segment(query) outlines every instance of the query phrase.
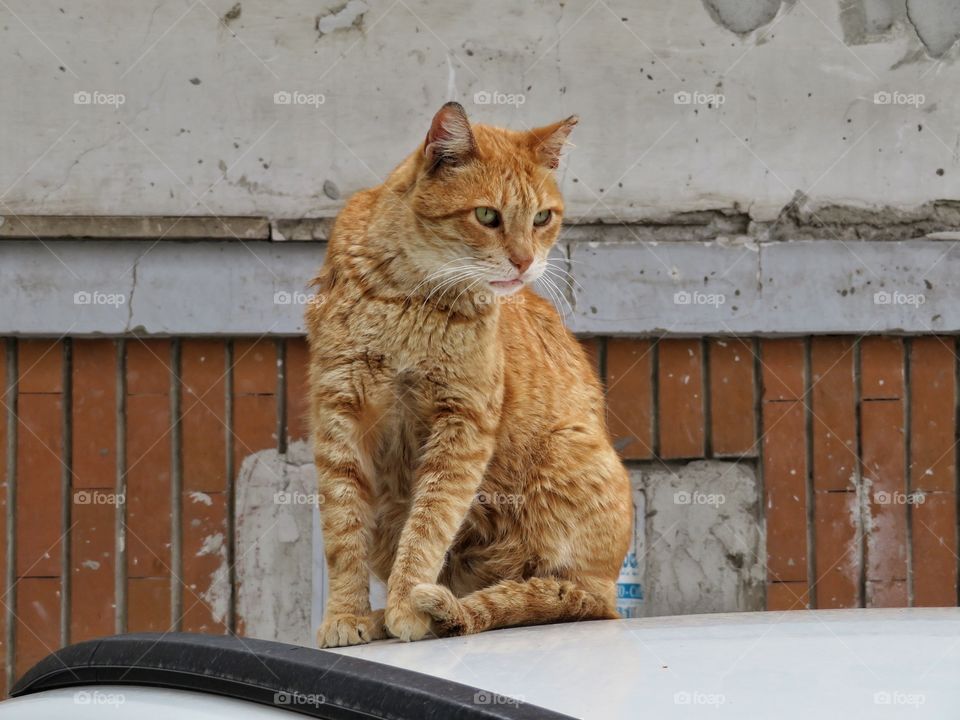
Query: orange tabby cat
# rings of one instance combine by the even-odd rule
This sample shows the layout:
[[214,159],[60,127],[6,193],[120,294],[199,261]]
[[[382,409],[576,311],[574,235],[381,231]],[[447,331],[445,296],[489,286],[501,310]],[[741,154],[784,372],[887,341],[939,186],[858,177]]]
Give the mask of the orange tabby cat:
[[[505,626],[615,617],[615,584],[629,541],[632,508],[627,474],[607,437],[601,388],[588,360],[551,305],[526,287],[546,271],[547,255],[560,230],[564,204],[552,173],[576,117],[524,133],[470,124],[460,104],[448,103],[436,114],[424,143],[378,187],[354,194],[337,219],[317,284],[321,298],[308,309],[312,421],[330,595],[317,644],[328,647],[355,644],[389,636],[408,640],[481,631]],[[371,613],[368,581],[371,570],[388,584],[386,611]]]

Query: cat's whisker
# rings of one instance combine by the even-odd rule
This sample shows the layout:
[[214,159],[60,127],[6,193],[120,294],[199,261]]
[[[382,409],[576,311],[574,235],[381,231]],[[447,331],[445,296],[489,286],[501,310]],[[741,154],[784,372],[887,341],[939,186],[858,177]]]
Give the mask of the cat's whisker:
[[[406,296],[409,298],[423,285],[429,282],[439,276],[460,270],[469,268],[472,264],[469,258],[457,258],[442,265],[437,269],[430,273],[414,287],[412,291]],[[450,268],[448,266],[456,262],[466,262],[466,265]]]
[[[553,298],[558,311],[565,315],[573,315],[573,310],[571,305],[557,285],[551,280],[549,276],[545,274],[538,279],[542,280]],[[563,313],[563,305],[566,305],[568,312]],[[562,303],[557,301],[558,298]]]
[[484,277],[480,276],[468,285],[462,289],[451,304],[448,310],[448,317],[452,314],[456,305],[463,293],[468,291],[472,289],[476,284],[483,281]]
[[[571,272],[561,265],[555,265],[547,259],[546,269],[551,271],[560,273],[564,278],[569,278],[574,285],[578,285],[582,289],[584,285],[580,285],[580,281],[575,278]],[[559,260],[556,262],[567,262],[564,260]]]
[[449,289],[456,286],[460,282],[479,276],[482,280],[482,274],[475,268],[471,268],[450,278],[448,278],[437,284],[425,298],[420,308],[420,312],[424,309],[427,303],[435,293],[440,292],[440,296]]
[[460,268],[458,267],[450,272],[433,284],[429,291],[425,295],[418,309],[417,314],[418,320],[432,297],[437,294],[442,295],[445,289],[455,285],[459,282],[472,276],[477,272],[475,268],[470,267]]
[[[551,303],[559,313],[561,310],[560,305],[553,291],[549,285],[544,281],[541,287],[542,287],[549,297]],[[537,283],[544,279],[542,278],[538,278]]]
[[582,290],[583,288],[582,284],[568,271],[560,267],[548,264],[544,269],[546,274],[548,273],[559,279],[572,284]]
[[436,292],[450,287],[461,281],[478,275],[480,271],[474,268],[464,268],[459,272],[440,281],[435,286],[426,296],[425,301],[430,299]]

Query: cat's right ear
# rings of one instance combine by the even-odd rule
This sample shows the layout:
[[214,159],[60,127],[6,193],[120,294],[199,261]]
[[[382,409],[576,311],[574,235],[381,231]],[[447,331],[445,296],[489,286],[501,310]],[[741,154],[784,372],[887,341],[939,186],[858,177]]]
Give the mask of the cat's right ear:
[[448,102],[435,114],[424,144],[424,155],[429,169],[433,170],[443,165],[458,165],[467,161],[476,151],[476,143],[463,107],[457,102]]

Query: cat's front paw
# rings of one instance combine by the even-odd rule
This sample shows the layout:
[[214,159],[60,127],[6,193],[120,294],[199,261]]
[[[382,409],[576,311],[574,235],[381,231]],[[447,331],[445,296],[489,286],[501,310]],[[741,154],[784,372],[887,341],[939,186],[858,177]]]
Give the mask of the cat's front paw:
[[387,631],[390,635],[404,641],[413,641],[422,639],[431,632],[431,619],[429,615],[415,609],[409,598],[405,598],[401,601],[390,602],[389,597],[385,615],[385,623]]
[[442,636],[453,636],[467,634],[475,631],[464,606],[448,587],[438,584],[425,583],[414,586],[411,591],[411,601],[416,608],[430,615],[432,619],[435,631]]
[[338,647],[361,644],[385,638],[386,634],[383,621],[384,615],[382,610],[365,615],[345,614],[334,614],[326,616],[317,633],[317,646],[323,648]]

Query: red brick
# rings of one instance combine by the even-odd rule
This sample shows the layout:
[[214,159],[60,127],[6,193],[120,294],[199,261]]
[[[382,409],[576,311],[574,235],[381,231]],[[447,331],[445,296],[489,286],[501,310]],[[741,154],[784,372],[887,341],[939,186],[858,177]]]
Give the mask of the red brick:
[[171,532],[171,426],[169,397],[163,395],[136,395],[127,397],[126,419],[127,449],[126,481],[127,571],[129,577],[152,577],[169,575]]
[[234,397],[233,436],[235,468],[238,472],[244,458],[261,450],[277,448],[277,411],[276,398],[271,395],[242,395]]
[[609,431],[621,456],[626,459],[648,459],[653,457],[653,350],[651,341],[610,338],[607,342],[607,410]]
[[904,376],[903,367],[903,341],[900,337],[872,336],[863,339],[860,346],[861,382],[861,396],[863,400],[884,399],[895,399],[903,397]]
[[736,338],[710,339],[708,346],[710,385],[711,430],[712,450],[715,456],[756,455],[756,395],[754,365],[755,353],[752,340]]
[[923,502],[918,501],[911,506],[912,520],[912,562],[914,606],[955,606],[957,602],[957,552],[958,548],[957,527],[957,494],[952,493],[928,493],[923,496]]
[[182,484],[184,491],[218,492],[227,488],[226,466],[227,440],[226,387],[227,383],[226,348],[222,340],[183,340],[181,347],[181,389]]
[[275,340],[267,338],[256,340],[235,340],[233,351],[233,393],[237,395],[244,394],[265,394],[274,395],[277,390],[278,365]]
[[816,491],[833,491],[854,490],[859,461],[857,455],[857,418],[853,344],[850,339],[825,337],[811,339],[811,394],[813,469],[813,486]]
[[18,341],[18,368],[19,374],[18,387],[19,393],[61,393],[63,389],[63,344],[55,340],[29,340],[23,339]]
[[861,603],[859,590],[860,574],[860,537],[858,532],[859,510],[856,492],[816,492],[815,497],[815,577],[814,592],[817,608],[848,608],[859,607]]
[[58,577],[61,572],[61,543],[64,530],[62,507],[64,467],[62,459],[63,407],[61,395],[49,394],[21,394],[18,399],[17,462],[16,525],[16,577]]
[[767,585],[767,610],[774,611],[804,610],[810,608],[808,587],[806,582],[772,582]]
[[601,339],[592,337],[577,338],[595,375],[602,377],[600,365],[600,347]]
[[127,587],[127,632],[169,632],[172,628],[170,579],[166,577],[152,578],[130,578]]
[[73,343],[72,362],[72,483],[74,488],[111,488],[115,486],[116,472],[117,376],[116,343],[108,340],[78,340]]
[[[181,623],[183,631],[222,634],[228,631],[222,618],[217,616],[217,611],[222,615],[226,607],[212,607],[211,597],[227,594],[229,586],[229,576],[227,562],[228,529],[227,524],[227,499],[225,493],[185,493],[182,502],[182,578],[183,582],[182,595],[183,616]],[[223,597],[224,603],[230,603],[230,597]]]
[[243,459],[260,450],[278,447],[277,387],[278,375],[276,348],[273,340],[256,340],[238,340],[234,342],[233,357],[233,441],[235,469],[239,471]]
[[907,517],[904,446],[904,409],[902,400],[874,400],[861,403],[861,438],[864,483],[870,490],[869,504],[871,516],[871,529],[866,538],[866,578],[874,584],[866,600],[869,607],[874,600],[887,606],[898,596],[897,583],[907,579]]
[[802,402],[770,402],[763,404],[763,474],[765,487],[768,565],[768,580],[779,582],[807,581],[807,471],[805,432],[805,408]]
[[126,342],[126,395],[168,395],[170,391],[172,371],[171,344],[169,340],[160,339],[152,340],[131,339]]
[[953,491],[956,483],[956,372],[953,340],[934,337],[919,337],[911,340],[910,361],[910,453],[910,490],[939,491]]
[[15,589],[16,599],[16,623],[15,627],[14,672],[15,677],[19,677],[39,661],[59,648],[61,631],[61,582],[59,578],[31,578],[20,579]]
[[105,502],[116,497],[113,491],[87,491],[75,493],[72,507],[71,564],[70,641],[75,642],[113,634],[116,630],[115,581],[115,525],[117,508],[115,502]]
[[803,338],[791,339],[765,339],[761,341],[760,357],[761,365],[762,397],[764,401],[790,401],[803,399],[805,391],[805,351]]
[[659,454],[664,459],[683,458],[699,458],[705,455],[705,427],[702,354],[700,341],[672,339],[659,342],[658,372],[659,410],[658,424],[660,440]]
[[305,439],[309,437],[309,395],[308,372],[309,363],[308,348],[306,340],[302,338],[291,338],[286,341],[285,353],[286,399],[286,430],[288,439],[292,441]]

